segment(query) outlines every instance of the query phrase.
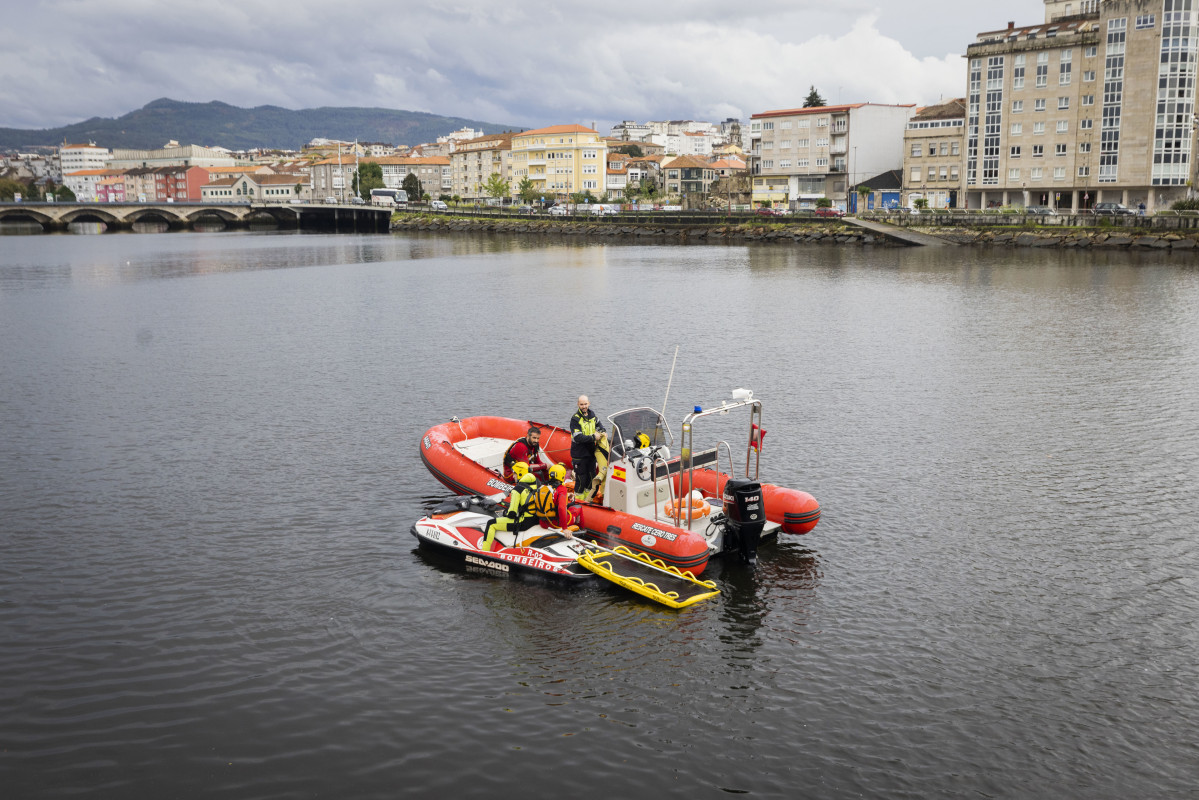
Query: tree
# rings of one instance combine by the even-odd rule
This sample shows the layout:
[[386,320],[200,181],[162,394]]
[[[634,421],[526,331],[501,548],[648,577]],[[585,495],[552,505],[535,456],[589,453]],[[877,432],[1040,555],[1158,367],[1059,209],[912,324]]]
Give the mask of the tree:
[[23,195],[27,194],[28,190],[25,185],[15,180],[6,178],[0,179],[0,200],[10,201],[14,199],[15,194],[19,193]]
[[814,87],[814,85],[811,85],[810,91],[803,104],[803,108],[822,107],[827,105],[825,100]]
[[510,195],[510,181],[506,180],[498,173],[492,173],[484,184],[483,189],[489,197],[496,198],[502,198]]
[[517,194],[520,200],[524,203],[531,204],[539,199],[541,195],[531,179],[525,177],[520,180],[517,187]]
[[872,191],[871,187],[864,185],[859,185],[857,188],[857,192],[859,196],[858,212],[865,211],[867,206],[868,198]]
[[639,158],[643,157],[643,152],[639,145],[633,144],[629,144],[625,145],[617,145],[609,148],[609,152],[623,153],[631,156],[635,158]]
[[640,185],[640,194],[648,199],[654,199],[658,194],[658,189],[655,183],[649,178],[642,178]]
[[72,202],[77,200],[76,196],[72,190],[64,185],[56,188],[53,192],[57,201],[64,202]]
[[460,195],[454,194],[451,199],[454,205],[456,206],[460,204],[462,199]]
[[404,179],[402,183],[402,188],[407,192],[408,196],[418,202],[423,195],[423,188],[419,179],[415,173],[409,173]]
[[630,203],[634,202],[639,193],[639,187],[635,184],[627,183],[623,191],[623,195],[625,202]]
[[355,194],[365,200],[369,198],[372,189],[384,187],[383,174],[381,166],[373,162],[368,162],[360,165],[353,175],[352,187]]
[[818,208],[827,208],[832,207],[832,202],[829,198],[825,197],[821,197],[816,200],[815,205]]

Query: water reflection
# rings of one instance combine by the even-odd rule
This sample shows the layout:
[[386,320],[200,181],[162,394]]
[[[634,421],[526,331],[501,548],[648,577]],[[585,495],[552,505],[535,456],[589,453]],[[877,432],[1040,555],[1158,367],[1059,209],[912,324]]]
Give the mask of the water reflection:
[[67,228],[69,232],[75,234],[87,235],[104,234],[108,229],[107,224],[102,222],[90,222],[83,221],[68,223]]

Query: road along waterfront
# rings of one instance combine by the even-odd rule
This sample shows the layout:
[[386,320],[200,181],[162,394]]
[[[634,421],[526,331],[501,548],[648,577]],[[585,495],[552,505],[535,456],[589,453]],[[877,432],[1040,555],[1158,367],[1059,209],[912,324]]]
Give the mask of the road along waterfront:
[[[1194,786],[1199,677],[1199,553],[1192,533],[1199,506],[1199,275],[1190,260],[1149,252],[650,244],[473,234],[184,234],[6,237],[0,255],[0,635],[0,780],[13,797],[170,795],[180,797],[424,796],[489,797],[536,776],[538,793],[643,797],[673,794],[832,797],[1040,796],[1093,798],[1185,796]],[[679,614],[600,585],[575,591],[475,574],[417,551],[408,527],[443,494],[418,458],[419,434],[453,415],[498,414],[566,423],[580,392],[605,416],[627,406],[661,404],[675,344],[681,347],[666,418],[750,387],[765,401],[763,479],[813,492],[824,513],[814,532],[763,551],[756,574],[729,563],[712,568],[722,596]]]

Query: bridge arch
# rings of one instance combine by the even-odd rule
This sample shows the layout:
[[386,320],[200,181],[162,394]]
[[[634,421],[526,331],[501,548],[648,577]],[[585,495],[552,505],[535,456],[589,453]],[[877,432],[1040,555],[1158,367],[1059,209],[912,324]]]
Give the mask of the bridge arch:
[[84,218],[93,218],[110,226],[122,224],[123,220],[120,216],[106,211],[99,203],[67,212],[59,218],[60,223],[66,225],[74,222],[85,221],[92,221]]
[[133,223],[151,221],[155,219],[161,219],[173,227],[180,226],[187,226],[190,221],[185,215],[169,209],[169,207],[161,206],[157,207],[132,210],[125,216],[125,221],[131,224]]
[[213,206],[193,210],[185,215],[185,221],[189,224],[193,224],[200,219],[216,217],[227,223],[235,223],[241,221],[244,215],[240,212]]
[[15,219],[30,219],[44,226],[52,224],[56,221],[54,217],[31,208],[5,208],[0,210],[0,221]]

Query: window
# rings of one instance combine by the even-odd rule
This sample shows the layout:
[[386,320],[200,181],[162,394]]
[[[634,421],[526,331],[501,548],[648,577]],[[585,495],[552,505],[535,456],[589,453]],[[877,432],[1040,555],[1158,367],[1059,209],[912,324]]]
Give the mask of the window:
[[790,149],[791,145],[791,140],[782,140],[779,144],[780,149]]
[[820,157],[815,159],[815,163],[814,166],[819,167],[828,167],[828,157]]
[[950,169],[950,179],[956,181],[959,179],[959,168],[956,166],[952,166]]
[[1037,54],[1036,79],[1036,88],[1044,88],[1047,86],[1048,66],[1048,52],[1043,51]]
[[817,127],[827,127],[829,123],[829,119],[826,117],[822,117],[817,120]]
[[791,164],[790,159],[779,160],[779,168],[790,168]]
[[1095,78],[1095,70],[1088,70],[1083,72],[1083,78],[1084,82],[1094,82]]
[[1009,158],[1013,159],[1017,159],[1021,157],[1021,146],[1011,146],[1009,153]]
[[1034,112],[1042,112],[1046,110],[1046,99],[1042,98],[1034,100]]
[[1020,177],[1020,168],[1010,168],[1008,172],[1008,181],[1018,181]]
[[816,138],[816,147],[829,147],[829,139],[826,137],[822,138]]
[[1012,113],[1022,113],[1023,109],[1023,100],[1014,100],[1012,103]]
[[1032,156],[1035,158],[1040,158],[1044,156],[1044,145],[1033,145],[1032,150]]
[[1058,97],[1058,110],[1064,110],[1069,108],[1069,97]]
[[1094,105],[1094,95],[1082,95],[1081,98],[1081,106],[1090,106]]
[[922,157],[922,145],[914,142],[911,146],[910,154],[912,158]]
[[1022,135],[1022,123],[1012,123],[1010,131],[1011,135]]
[[940,167],[940,176],[941,180],[947,180],[947,167]]
[[940,145],[940,155],[944,156],[948,155],[948,143],[943,141]]
[[1013,80],[1013,89],[1024,89],[1025,67],[1025,55],[1019,54],[1014,57]]
[[796,148],[805,148],[809,147],[809,139],[797,139],[796,142]]
[[765,122],[761,124],[763,130],[774,130],[774,122]]
[[[1148,15],[1138,15],[1136,18],[1135,28],[1139,30],[1144,29],[1150,29],[1155,27],[1155,14],[1150,14]],[[1169,20],[1169,14],[1167,14],[1167,23]]]
[[1064,180],[1066,168],[1064,167],[1053,167],[1053,174],[1054,180]]
[[910,180],[914,182],[919,182],[921,179],[921,167],[912,167],[910,173]]
[[[763,168],[773,168],[774,164],[773,160],[764,160],[763,163]],[[670,177],[674,177],[673,175]]]
[[787,120],[780,123],[780,129],[792,129],[792,121]]
[[1043,168],[1039,167],[1035,167],[1030,170],[1030,180],[1041,180],[1043,176]]
[[795,164],[796,168],[807,168],[809,165],[809,160],[805,158],[801,159],[796,159]]
[[960,155],[960,143],[956,141],[951,143],[951,155],[956,156]]
[[1093,128],[1093,120],[1089,119],[1083,119],[1079,121],[1079,127],[1084,130],[1088,130]]
[[1045,133],[1045,122],[1033,122],[1033,131],[1034,135],[1040,135]]
[[1072,78],[1072,50],[1064,50],[1060,52],[1059,67],[1059,85],[1070,85]]
[[1064,133],[1068,132],[1068,120],[1059,120],[1056,124],[1056,133]]
[[1064,143],[1060,143],[1055,145],[1055,156],[1063,156],[1067,155],[1067,145]]
[[773,141],[762,141],[762,149],[773,149]]
[[810,128],[810,119],[799,119],[797,123],[797,128],[802,129],[806,129]]
[[1097,46],[1089,46],[1084,49],[1084,57],[1095,57],[1097,54]]
[[1077,177],[1089,177],[1090,171],[1088,166],[1081,166],[1077,168]]
[[1091,142],[1079,142],[1079,153],[1091,153]]

